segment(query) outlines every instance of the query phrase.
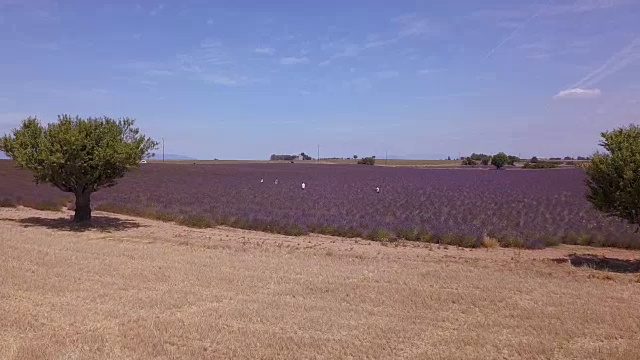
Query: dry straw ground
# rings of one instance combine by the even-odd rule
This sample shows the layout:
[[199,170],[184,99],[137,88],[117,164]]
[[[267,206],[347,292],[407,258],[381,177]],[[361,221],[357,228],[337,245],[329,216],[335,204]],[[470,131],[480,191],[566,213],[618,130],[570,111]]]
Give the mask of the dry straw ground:
[[[293,238],[231,229],[194,230],[170,224],[97,213],[98,230],[70,229],[60,214],[24,209],[0,209],[0,359],[195,359],[244,358],[523,359],[640,359],[640,312],[639,253],[620,250],[565,247],[535,251],[496,249],[470,250],[404,243],[385,244],[318,236]],[[595,253],[620,260],[602,260],[578,254]],[[611,272],[598,269],[610,265]]]

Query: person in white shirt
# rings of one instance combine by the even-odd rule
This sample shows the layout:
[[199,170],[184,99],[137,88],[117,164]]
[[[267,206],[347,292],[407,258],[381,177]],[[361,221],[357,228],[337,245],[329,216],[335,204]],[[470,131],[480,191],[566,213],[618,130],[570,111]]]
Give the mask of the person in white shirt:
[[276,179],[275,182],[276,186],[278,183],[278,179]]
[[376,187],[376,193],[380,193],[380,188],[378,187]]
[[305,191],[306,185],[303,181],[301,185],[303,191],[304,189]]

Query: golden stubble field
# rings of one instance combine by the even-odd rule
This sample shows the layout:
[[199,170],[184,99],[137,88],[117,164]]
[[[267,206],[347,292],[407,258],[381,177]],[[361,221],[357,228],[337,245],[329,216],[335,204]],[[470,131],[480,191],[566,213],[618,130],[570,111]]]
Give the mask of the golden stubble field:
[[[357,358],[406,359],[640,359],[640,281],[638,272],[640,253],[621,250],[566,247],[533,251],[446,248],[415,243],[378,243],[321,236],[290,237],[223,228],[196,230],[154,221],[97,213],[95,230],[70,231],[63,214],[23,209],[0,209],[0,359],[209,359],[232,358],[261,359]],[[610,263],[613,271],[600,271],[594,259],[581,253],[621,259]],[[571,262],[591,264],[582,268]]]

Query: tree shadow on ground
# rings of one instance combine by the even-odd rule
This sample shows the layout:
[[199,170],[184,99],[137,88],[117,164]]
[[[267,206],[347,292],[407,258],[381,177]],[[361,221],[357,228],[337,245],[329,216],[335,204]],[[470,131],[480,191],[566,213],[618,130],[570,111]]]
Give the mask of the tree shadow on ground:
[[49,229],[77,232],[94,231],[108,232],[121,231],[131,229],[140,228],[145,226],[134,220],[121,219],[116,217],[102,215],[98,216],[93,215],[90,224],[77,224],[72,222],[69,217],[52,218],[30,217],[21,219],[10,219],[26,228],[39,227],[43,227]]
[[592,269],[620,273],[640,273],[640,260],[620,259],[590,254],[571,254],[564,258],[553,259],[552,261],[558,263],[563,263],[568,262],[575,267],[588,267]]

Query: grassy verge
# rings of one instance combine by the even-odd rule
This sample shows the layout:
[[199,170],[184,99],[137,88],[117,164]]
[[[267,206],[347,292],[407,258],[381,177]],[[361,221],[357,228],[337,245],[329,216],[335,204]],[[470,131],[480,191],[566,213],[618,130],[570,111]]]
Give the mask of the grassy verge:
[[201,229],[210,228],[217,226],[226,226],[240,229],[258,231],[293,236],[300,236],[312,233],[331,236],[350,238],[359,238],[382,242],[391,242],[400,240],[421,242],[470,248],[477,248],[481,247],[490,248],[503,247],[512,248],[540,249],[550,246],[554,246],[563,243],[584,245],[603,246],[609,245],[585,235],[568,234],[559,239],[548,237],[544,237],[533,239],[525,239],[515,236],[502,236],[492,235],[474,236],[454,233],[448,234],[436,234],[425,230],[403,229],[395,229],[391,231],[384,229],[372,229],[367,231],[351,227],[338,227],[326,224],[318,225],[311,225],[306,228],[296,224],[284,224],[257,220],[228,217],[213,219],[201,215],[191,214],[181,216],[153,209],[140,209],[112,203],[102,203],[95,206],[95,210],[175,223],[184,226]]

